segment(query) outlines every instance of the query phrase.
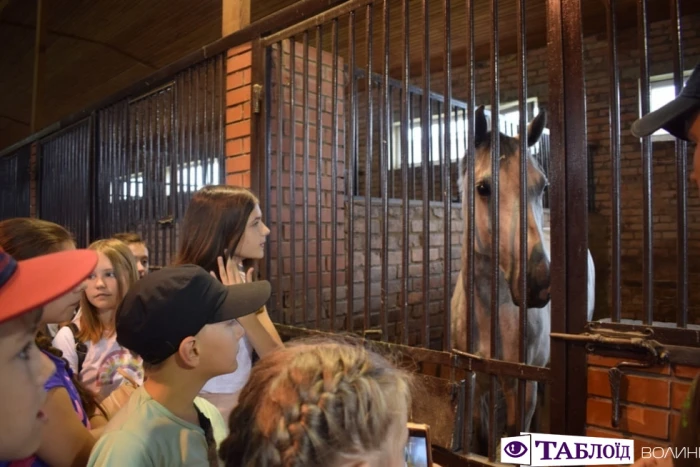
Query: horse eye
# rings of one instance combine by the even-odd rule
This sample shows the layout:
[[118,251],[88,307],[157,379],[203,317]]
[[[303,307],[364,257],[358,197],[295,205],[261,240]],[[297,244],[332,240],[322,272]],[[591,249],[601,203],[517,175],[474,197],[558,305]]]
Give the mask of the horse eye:
[[489,197],[491,193],[491,189],[489,184],[485,182],[481,182],[477,184],[476,188],[479,195],[483,197]]

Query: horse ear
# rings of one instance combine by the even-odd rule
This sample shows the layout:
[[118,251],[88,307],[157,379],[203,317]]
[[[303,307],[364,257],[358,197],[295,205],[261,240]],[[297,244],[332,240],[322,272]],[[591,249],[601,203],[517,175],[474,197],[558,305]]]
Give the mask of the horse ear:
[[527,139],[527,143],[528,147],[530,147],[537,143],[541,136],[546,124],[546,111],[543,110],[532,120],[528,126]]
[[485,116],[484,111],[484,105],[480,105],[477,109],[475,113],[475,148],[486,142],[487,138],[488,128],[488,123]]

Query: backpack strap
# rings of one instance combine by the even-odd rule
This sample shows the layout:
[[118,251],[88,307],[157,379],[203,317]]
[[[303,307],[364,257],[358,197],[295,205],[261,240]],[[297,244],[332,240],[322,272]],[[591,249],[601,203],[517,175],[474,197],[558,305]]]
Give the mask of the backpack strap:
[[84,342],[82,342],[77,339],[77,335],[79,331],[77,325],[71,321],[67,325],[73,334],[77,356],[78,356],[78,375],[82,371],[83,363],[85,359],[87,351],[87,347]]

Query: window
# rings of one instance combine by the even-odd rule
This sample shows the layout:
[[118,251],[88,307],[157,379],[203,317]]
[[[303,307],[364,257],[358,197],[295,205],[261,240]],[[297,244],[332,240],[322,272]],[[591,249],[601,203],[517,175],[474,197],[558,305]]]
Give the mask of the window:
[[[466,131],[467,125],[466,112],[458,108],[456,112],[454,110],[450,119],[450,160],[454,162],[466,152]],[[444,114],[434,114],[432,117],[429,161],[433,164],[438,164],[445,158],[443,154],[444,126]],[[421,166],[423,161],[422,152],[422,136],[421,119],[417,118],[412,121],[408,130],[409,146],[408,161],[409,167]],[[401,149],[402,139],[402,132],[401,122],[395,122],[393,126],[391,146],[392,159],[391,160],[391,169],[400,169],[402,162],[402,153]]]
[[[178,193],[193,192],[198,190],[208,184],[220,184],[219,159],[212,159],[211,163],[199,161],[194,161],[186,167],[180,166],[177,176]],[[119,194],[119,199],[123,201],[130,199],[143,198],[144,184],[144,177],[142,172],[128,175],[128,180],[121,181],[122,187]],[[168,165],[165,170],[165,195],[170,197],[171,177],[171,169]],[[110,203],[113,202],[113,195],[114,184],[112,181],[109,188],[109,195]],[[147,181],[155,185],[159,184],[159,181],[152,180]]]
[[[673,73],[650,76],[650,99],[649,103],[651,112],[656,110],[673,100],[676,96],[676,92],[673,79]],[[670,141],[675,140],[673,136],[663,129],[659,129],[651,135],[652,141]],[[693,70],[686,70],[683,75],[683,84],[685,84]],[[641,98],[640,100],[640,111],[641,109]],[[641,80],[640,85],[641,88]]]

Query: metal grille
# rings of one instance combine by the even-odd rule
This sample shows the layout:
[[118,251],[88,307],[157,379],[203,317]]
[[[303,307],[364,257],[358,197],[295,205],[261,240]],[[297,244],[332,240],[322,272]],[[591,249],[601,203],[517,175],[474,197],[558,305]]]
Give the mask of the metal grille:
[[30,146],[27,145],[13,153],[0,158],[0,220],[16,217],[28,217],[30,213]]
[[100,236],[109,236],[121,231],[133,231],[140,234],[149,248],[152,267],[157,268],[169,264],[177,248],[178,226],[188,202],[194,192],[205,185],[224,183],[223,117],[224,105],[224,57],[220,55],[177,75],[174,81],[143,96],[122,102],[99,112],[98,176],[97,181],[97,214]]
[[77,246],[82,249],[88,245],[90,236],[91,189],[90,185],[91,173],[92,135],[93,121],[88,118],[65,130],[52,135],[39,143],[39,207],[38,214],[40,218],[62,225],[74,235]]

